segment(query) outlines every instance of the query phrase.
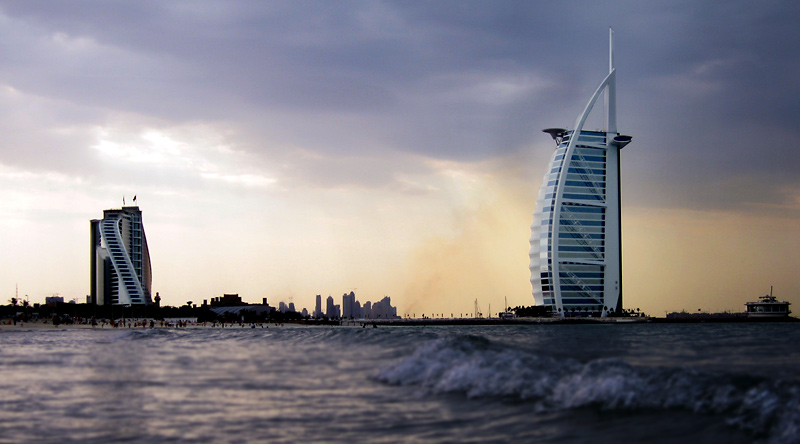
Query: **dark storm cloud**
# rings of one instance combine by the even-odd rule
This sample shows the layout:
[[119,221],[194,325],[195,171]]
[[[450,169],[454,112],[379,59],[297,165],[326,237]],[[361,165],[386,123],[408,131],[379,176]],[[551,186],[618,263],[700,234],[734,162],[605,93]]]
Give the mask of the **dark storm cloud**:
[[[9,16],[21,18],[43,37],[60,32],[72,38],[89,38],[103,46],[98,50],[113,53],[100,57],[95,53],[70,56],[85,58],[76,65],[48,66],[47,60],[39,60],[45,73],[32,79],[23,71],[11,79],[20,86],[112,108],[154,114],[177,119],[236,117],[245,108],[305,114],[310,118],[345,113],[372,120],[385,131],[384,140],[367,140],[367,145],[386,145],[449,157],[482,157],[488,132],[501,135],[495,139],[521,142],[499,117],[525,114],[514,112],[532,108],[530,92],[515,99],[513,103],[489,104],[451,98],[473,82],[491,82],[495,76],[517,76],[531,73],[531,47],[543,48],[547,20],[532,10],[517,6],[491,8],[479,3],[364,3],[296,2],[279,4],[188,2],[144,2],[64,3],[14,2],[3,7]],[[348,127],[336,132],[317,133],[312,124],[301,129],[321,147],[358,150],[348,140]],[[122,60],[114,60],[114,54],[128,55]]]
[[641,34],[644,38],[619,42],[630,51],[620,63],[622,103],[620,120],[626,122],[638,134],[627,158],[632,161],[627,170],[637,184],[633,191],[638,201],[660,206],[686,206],[699,209],[741,209],[749,206],[760,209],[765,205],[792,205],[800,185],[800,153],[796,141],[800,133],[795,122],[800,108],[800,86],[793,77],[798,68],[800,41],[796,25],[800,10],[796,5],[783,2],[752,3],[746,2],[713,3],[703,2],[684,5],[686,9],[676,9],[672,19]]
[[[296,161],[297,157],[282,152],[293,146],[328,156],[380,157],[387,150],[420,154],[434,158],[471,161],[550,147],[542,127],[571,125],[606,71],[607,26],[616,27],[621,129],[635,135],[623,161],[624,180],[638,184],[630,195],[636,202],[701,207],[731,207],[758,197],[778,203],[787,197],[774,190],[797,189],[800,161],[796,147],[798,104],[798,7],[790,2],[551,2],[287,2],[143,1],[65,2],[2,2],[4,59],[0,60],[0,81],[23,92],[93,109],[99,117],[85,117],[91,123],[103,122],[105,112],[139,113],[165,122],[226,121],[240,129],[239,148]],[[363,179],[370,183],[392,174],[369,174]],[[691,193],[700,185],[723,193]],[[318,171],[317,165],[295,170]],[[769,184],[756,179],[771,175]]]

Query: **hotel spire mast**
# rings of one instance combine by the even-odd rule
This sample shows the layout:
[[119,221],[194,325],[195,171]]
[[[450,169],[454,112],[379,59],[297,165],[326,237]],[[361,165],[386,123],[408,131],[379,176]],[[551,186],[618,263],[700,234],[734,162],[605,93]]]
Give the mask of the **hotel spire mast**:
[[[616,110],[616,76],[612,75],[605,92],[606,118],[606,131],[609,133],[617,133]],[[614,47],[613,43],[614,33],[613,28],[609,28],[609,75],[615,72],[614,53]]]

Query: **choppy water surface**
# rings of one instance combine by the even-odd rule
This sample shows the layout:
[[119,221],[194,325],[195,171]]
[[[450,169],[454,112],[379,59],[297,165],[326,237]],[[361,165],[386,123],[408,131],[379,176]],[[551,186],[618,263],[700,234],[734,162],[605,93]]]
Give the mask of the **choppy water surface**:
[[796,324],[609,325],[576,325],[360,328],[356,327],[290,327],[165,330],[89,329],[0,330],[0,442],[483,442],[597,443],[638,442],[681,443],[800,442],[800,327]]

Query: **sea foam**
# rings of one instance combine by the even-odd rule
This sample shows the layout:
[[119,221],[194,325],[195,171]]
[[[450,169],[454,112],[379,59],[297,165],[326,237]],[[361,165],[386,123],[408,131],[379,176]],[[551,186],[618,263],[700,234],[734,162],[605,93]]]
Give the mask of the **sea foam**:
[[594,407],[606,410],[641,410],[680,409],[698,413],[723,415],[728,423],[770,442],[800,442],[800,389],[796,382],[744,376],[705,373],[701,371],[676,367],[655,367],[635,366],[615,357],[585,361],[499,346],[480,336],[457,336],[437,339],[423,344],[411,354],[379,370],[374,379],[388,384],[415,387],[430,394],[461,393],[470,398],[496,397],[529,402],[536,411]]

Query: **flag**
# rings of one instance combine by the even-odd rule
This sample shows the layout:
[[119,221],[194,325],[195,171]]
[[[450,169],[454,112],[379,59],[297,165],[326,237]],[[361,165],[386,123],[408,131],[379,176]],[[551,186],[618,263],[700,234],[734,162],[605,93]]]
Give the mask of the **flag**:
[[135,195],[134,195],[133,200],[134,204],[137,200],[137,196]]

